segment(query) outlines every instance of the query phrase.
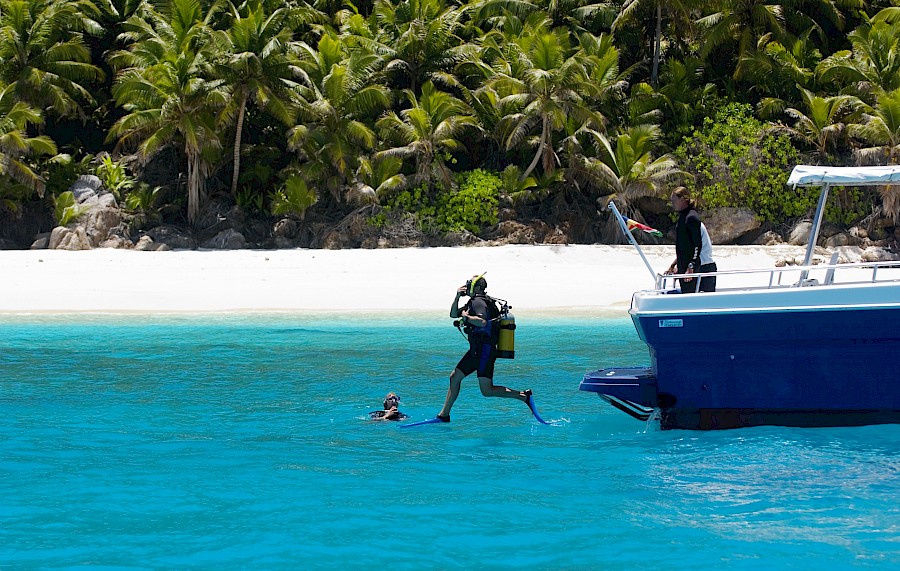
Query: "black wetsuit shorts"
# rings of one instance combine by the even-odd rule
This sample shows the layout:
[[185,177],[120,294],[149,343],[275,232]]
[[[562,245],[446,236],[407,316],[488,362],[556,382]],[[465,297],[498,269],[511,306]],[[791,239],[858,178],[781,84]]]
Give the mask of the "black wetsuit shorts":
[[477,349],[473,347],[465,354],[459,362],[456,367],[467,376],[477,371],[477,376],[493,379],[494,365],[496,358],[493,346],[489,339],[476,345]]
[[[716,276],[709,276],[701,278],[694,278],[689,282],[685,282],[679,278],[682,293],[711,292],[715,292],[716,288]],[[714,263],[700,265],[696,273],[706,273],[718,271],[716,263]],[[698,287],[698,280],[699,282],[699,290]]]

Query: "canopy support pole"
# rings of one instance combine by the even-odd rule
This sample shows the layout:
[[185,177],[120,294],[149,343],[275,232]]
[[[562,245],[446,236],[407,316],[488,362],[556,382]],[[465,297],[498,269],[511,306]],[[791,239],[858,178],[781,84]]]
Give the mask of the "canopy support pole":
[[615,215],[619,225],[622,230],[641,257],[651,276],[655,284],[657,279],[657,275],[650,264],[639,245],[632,234],[627,228],[627,225],[623,217],[618,210],[614,202],[610,201],[609,207]]
[[[824,212],[830,187],[830,183],[824,183],[821,188],[820,195],[816,211],[811,227],[809,235],[809,239],[803,265],[806,266],[811,266],[816,245],[822,222],[824,218]],[[804,270],[801,275],[801,283],[808,278],[808,270]]]

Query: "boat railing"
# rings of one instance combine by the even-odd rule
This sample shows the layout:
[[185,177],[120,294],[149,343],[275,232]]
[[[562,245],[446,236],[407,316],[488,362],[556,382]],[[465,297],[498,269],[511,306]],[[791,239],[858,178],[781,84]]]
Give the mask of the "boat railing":
[[900,281],[900,261],[886,261],[847,263],[839,264],[834,256],[831,262],[824,264],[800,265],[779,267],[742,269],[690,274],[656,274],[656,290],[661,293],[676,293],[677,279],[687,277],[699,279],[701,285],[704,278],[716,277],[716,292],[728,291],[808,287],[822,287],[834,285],[892,282]]

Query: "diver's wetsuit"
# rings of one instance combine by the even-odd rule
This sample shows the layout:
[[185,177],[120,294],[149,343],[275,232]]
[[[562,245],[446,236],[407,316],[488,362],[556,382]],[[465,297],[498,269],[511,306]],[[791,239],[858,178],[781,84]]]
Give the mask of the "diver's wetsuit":
[[496,358],[492,333],[496,324],[491,321],[491,313],[488,300],[484,296],[477,295],[469,300],[464,309],[486,321],[486,325],[482,327],[475,327],[470,324],[467,325],[467,331],[470,348],[456,366],[466,377],[477,370],[478,377],[493,378],[494,365]]
[[[369,413],[370,419],[380,419],[384,417],[388,412],[388,410],[377,410]],[[409,418],[409,416],[403,413],[398,411],[398,414],[392,418],[387,419],[393,421],[397,421]]]

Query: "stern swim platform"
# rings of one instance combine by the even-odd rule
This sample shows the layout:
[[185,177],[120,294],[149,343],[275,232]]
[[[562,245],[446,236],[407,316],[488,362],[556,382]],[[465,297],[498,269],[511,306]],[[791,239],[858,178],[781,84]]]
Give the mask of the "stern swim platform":
[[600,370],[585,374],[580,384],[579,390],[597,393],[604,400],[619,410],[639,420],[646,420],[650,418],[657,404],[657,390],[655,378],[650,367],[619,367]]
[[652,415],[653,408],[658,408],[663,428],[726,428],[764,424],[799,426],[838,426],[900,422],[900,383],[894,381],[900,357],[900,262],[864,262],[715,272],[696,276],[716,275],[718,288],[716,292],[684,295],[673,293],[670,280],[678,276],[658,276],[656,289],[635,292],[629,311],[637,331],[650,350],[650,367],[607,368],[586,374],[579,389],[596,393],[616,408],[644,421]]

